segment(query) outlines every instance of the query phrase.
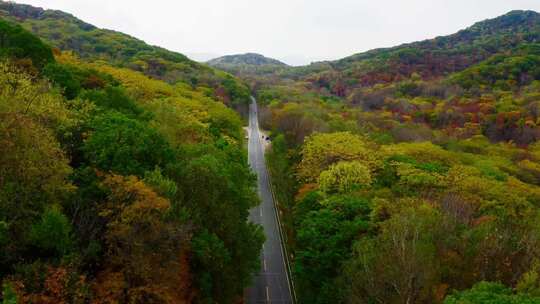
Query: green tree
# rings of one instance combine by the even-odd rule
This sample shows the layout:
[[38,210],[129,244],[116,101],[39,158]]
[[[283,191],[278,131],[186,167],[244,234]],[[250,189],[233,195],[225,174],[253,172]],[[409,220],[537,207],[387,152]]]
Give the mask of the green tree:
[[57,208],[50,208],[43,213],[40,221],[32,226],[29,237],[31,244],[37,247],[45,253],[49,253],[60,257],[70,252],[73,248],[73,241],[72,228],[68,218]]
[[369,217],[370,209],[366,200],[352,196],[338,196],[319,202],[322,207],[318,210],[311,211],[306,214],[296,228],[297,235],[296,239],[295,276],[297,280],[298,292],[303,303],[327,303],[338,302],[342,296],[340,288],[335,288],[337,284],[335,280],[341,272],[342,264],[350,258],[352,242],[361,234],[369,229]]
[[144,178],[144,183],[150,186],[160,195],[164,197],[169,199],[173,199],[176,195],[178,191],[177,185],[171,180],[164,176],[163,177],[162,170],[158,167],[151,171],[146,171]]
[[103,170],[109,170],[121,174],[143,176],[146,171],[152,170],[157,166],[164,167],[173,160],[174,155],[167,143],[155,130],[136,120],[128,118],[122,114],[115,112],[109,112],[95,118],[92,122],[92,131],[90,136],[86,141],[82,149],[86,158],[91,165]]
[[10,283],[7,283],[7,282],[3,284],[2,296],[3,298],[2,304],[17,304],[18,302],[18,298]]
[[56,63],[53,63],[46,65],[43,71],[44,76],[45,76],[55,84],[62,88],[64,96],[69,99],[73,99],[78,96],[81,90],[81,86],[80,82],[76,79],[74,74],[71,69],[67,66]]
[[202,270],[197,279],[203,294],[210,298],[216,291],[217,287],[213,278],[214,275],[222,273],[227,270],[225,266],[231,262],[231,257],[229,251],[221,239],[214,234],[212,234],[205,230],[195,236],[192,241],[192,246],[195,262],[195,267]]
[[[239,146],[229,144],[213,146],[200,145],[185,151],[184,160],[168,167],[166,171],[167,175],[179,185],[176,201],[182,201],[196,229],[194,236],[198,250],[194,260],[194,271],[202,281],[198,282],[206,293],[200,295],[200,301],[209,302],[217,300],[225,302],[231,301],[240,294],[251,281],[251,276],[259,267],[259,256],[264,237],[260,227],[247,221],[249,209],[255,205],[257,199],[253,191],[254,177],[247,165],[245,155]],[[212,252],[213,248],[219,248],[217,252]],[[227,259],[231,262],[223,264]]]
[[440,271],[437,261],[437,250],[435,242],[440,232],[441,217],[438,211],[426,204],[421,203],[417,206],[405,208],[380,225],[381,232],[376,237],[360,239],[355,246],[354,255],[346,268],[346,275],[350,282],[349,301],[355,303],[369,303],[374,301],[384,303],[420,303],[433,298],[434,287],[440,283]]
[[516,290],[521,293],[526,293],[535,296],[540,296],[540,275],[539,277],[540,263],[536,260],[532,265],[531,269],[522,275],[516,287]]
[[4,57],[20,59],[29,58],[35,67],[41,70],[46,64],[54,62],[54,58],[51,48],[45,44],[38,38],[29,32],[25,30],[19,25],[13,24],[4,20],[0,20],[0,57]]
[[82,99],[91,101],[99,107],[108,110],[115,110],[129,117],[137,118],[143,114],[143,110],[136,104],[134,100],[130,98],[122,87],[112,86],[108,85],[103,89],[88,90],[83,92],[80,97]]
[[481,282],[476,284],[469,290],[458,292],[456,292],[445,299],[444,304],[520,304],[535,304],[540,303],[540,297],[533,297],[526,294],[516,294],[509,288],[499,283]]

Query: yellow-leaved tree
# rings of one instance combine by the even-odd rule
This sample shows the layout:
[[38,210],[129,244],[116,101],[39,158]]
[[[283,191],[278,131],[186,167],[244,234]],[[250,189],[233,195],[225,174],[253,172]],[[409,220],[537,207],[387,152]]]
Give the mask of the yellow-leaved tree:
[[319,183],[321,190],[328,193],[335,192],[342,192],[340,193],[348,192],[357,188],[365,187],[370,185],[372,181],[370,171],[365,165],[358,161],[351,161],[349,162],[343,161],[333,165],[327,170],[322,172],[319,178]]
[[318,133],[308,137],[301,152],[302,156],[302,160],[298,168],[298,175],[306,183],[316,182],[322,172],[329,168],[331,165],[341,161],[356,161],[366,167],[371,172],[378,168],[382,164],[380,156],[377,152],[377,147],[370,141],[362,136],[353,134],[349,132],[339,132],[335,133]]
[[94,290],[98,303],[148,303],[149,299],[153,301],[167,303],[188,303],[191,295],[190,290],[191,279],[186,257],[187,249],[185,245],[189,238],[189,233],[186,225],[169,216],[170,202],[159,195],[142,181],[133,176],[127,177],[116,175],[107,175],[101,185],[109,192],[108,200],[101,211],[101,215],[107,222],[107,230],[104,235],[107,246],[107,263],[103,271],[98,274]]

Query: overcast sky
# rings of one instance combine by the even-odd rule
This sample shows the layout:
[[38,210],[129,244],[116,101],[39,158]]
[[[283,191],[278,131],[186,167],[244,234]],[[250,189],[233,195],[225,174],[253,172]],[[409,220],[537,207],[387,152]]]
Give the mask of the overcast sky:
[[312,61],[336,59],[370,49],[390,46],[450,34],[469,26],[478,21],[498,16],[515,9],[530,9],[540,12],[540,0],[264,0],[144,0],[17,0],[17,2],[66,11],[87,22],[100,27],[124,32],[153,44],[186,54],[195,59],[231,54],[254,52],[279,59],[294,65],[306,64]]

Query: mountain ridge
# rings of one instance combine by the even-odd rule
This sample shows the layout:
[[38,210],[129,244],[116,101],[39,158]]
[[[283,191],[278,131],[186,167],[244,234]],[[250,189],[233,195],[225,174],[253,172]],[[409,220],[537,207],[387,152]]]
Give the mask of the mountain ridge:
[[365,52],[355,54],[338,60],[315,62],[306,66],[289,68],[279,71],[279,76],[290,79],[307,81],[316,89],[325,89],[340,97],[344,97],[350,94],[355,88],[371,86],[380,83],[390,83],[407,79],[414,74],[425,80],[443,77],[453,73],[461,71],[496,54],[513,50],[518,46],[527,43],[535,43],[540,41],[540,13],[533,11],[526,11],[514,10],[498,17],[478,22],[453,34],[399,45],[394,47],[373,49]]

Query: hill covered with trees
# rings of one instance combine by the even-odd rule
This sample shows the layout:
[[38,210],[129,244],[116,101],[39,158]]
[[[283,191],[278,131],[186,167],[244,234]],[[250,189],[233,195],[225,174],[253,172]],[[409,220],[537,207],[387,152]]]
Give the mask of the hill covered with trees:
[[[242,120],[236,112],[226,106],[219,92],[225,80],[242,84],[232,76],[192,62],[180,55],[149,47],[124,35],[96,29],[60,12],[45,11],[11,3],[2,3],[2,8],[11,14],[0,22],[0,280],[3,303],[229,303],[240,301],[244,290],[259,265],[259,254],[264,238],[261,228],[247,222],[248,210],[258,202],[254,188],[254,176],[248,167],[243,140]],[[30,27],[63,49],[54,48],[22,27]],[[104,48],[114,46],[119,48],[109,51],[89,47],[105,40]],[[129,41],[133,42],[134,54],[122,53]],[[158,71],[146,64],[154,61],[158,63]],[[136,57],[142,66],[132,66]]]
[[479,22],[470,27],[455,34],[402,45],[385,49],[377,49],[353,55],[336,61],[318,62],[305,67],[294,68],[279,76],[284,76],[307,80],[316,88],[328,90],[332,94],[344,97],[348,95],[355,89],[361,87],[396,82],[408,79],[414,74],[423,80],[430,80],[440,78],[459,71],[481,62],[496,54],[506,52],[526,43],[535,43],[540,41],[540,14],[533,11],[513,11],[499,17]]
[[540,84],[540,14],[529,11],[514,11],[500,17],[478,23],[453,35],[355,55],[340,60],[284,69],[270,74],[251,75],[249,79],[257,93],[261,125],[272,132],[273,144],[268,156],[274,184],[288,233],[289,248],[293,253],[294,276],[300,303],[540,303],[538,272],[540,232],[538,225],[540,217]]
[[259,54],[253,53],[245,53],[247,54],[231,55],[224,56],[210,60],[208,63],[210,65],[220,67],[218,66],[237,65],[246,65],[259,66],[268,65],[283,66],[287,66],[286,64],[275,59],[269,58]]
[[263,75],[271,75],[288,67],[286,64],[275,59],[269,58],[259,54],[251,53],[245,53],[247,54],[231,55],[225,56],[213,59],[207,62],[209,65],[236,75],[243,78],[247,82],[249,83],[251,78]]
[[[254,55],[228,57],[218,61],[228,70],[250,84],[258,99],[261,125],[271,133],[272,145],[266,154],[292,257],[293,275],[300,303],[318,304],[337,303],[540,303],[540,14],[529,11],[516,11],[479,23],[452,35],[359,54],[335,61],[315,63],[304,67],[291,67]],[[248,210],[257,203],[254,178],[247,164],[241,118],[234,110],[247,106],[250,91],[239,78],[120,33],[99,29],[65,13],[0,1],[0,241],[0,279],[3,303],[241,303],[243,291],[260,265],[259,254],[264,238],[261,228],[248,222]]]
[[138,71],[148,76],[174,84],[178,82],[188,83],[193,86],[212,88],[215,97],[229,104],[237,105],[249,101],[249,92],[245,86],[232,76],[191,60],[185,56],[156,46],[151,46],[140,40],[119,32],[101,29],[86,23],[69,14],[59,11],[44,9],[12,2],[0,1],[0,17],[15,22],[42,39],[54,48],[64,51],[72,51],[81,58],[88,61],[96,61],[103,60],[112,65]]

